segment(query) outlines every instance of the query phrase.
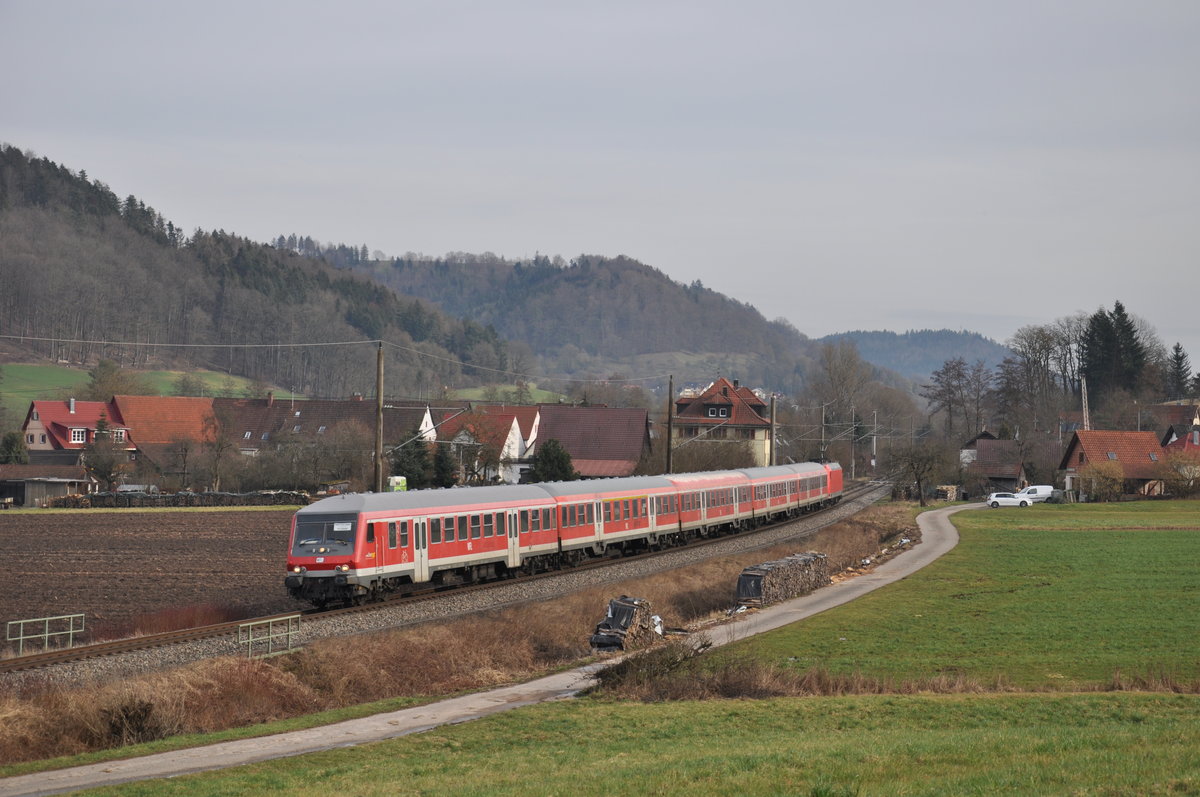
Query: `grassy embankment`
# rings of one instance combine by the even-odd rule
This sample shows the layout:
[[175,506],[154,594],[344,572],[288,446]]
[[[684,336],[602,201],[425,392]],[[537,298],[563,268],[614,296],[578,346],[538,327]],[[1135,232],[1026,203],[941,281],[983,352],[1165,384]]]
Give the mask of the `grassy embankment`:
[[1048,793],[1120,794],[1200,793],[1200,621],[1195,607],[1200,588],[1200,504],[1179,502],[960,513],[961,545],[937,563],[895,585],[786,629],[668,667],[627,691],[648,700],[694,695],[838,694],[834,697],[639,703],[623,702],[619,683],[607,696],[535,708],[387,743],[122,789],[120,793],[240,793],[271,789],[302,795],[343,791],[365,794],[437,792],[490,793],[746,792],[833,794],[933,794]]

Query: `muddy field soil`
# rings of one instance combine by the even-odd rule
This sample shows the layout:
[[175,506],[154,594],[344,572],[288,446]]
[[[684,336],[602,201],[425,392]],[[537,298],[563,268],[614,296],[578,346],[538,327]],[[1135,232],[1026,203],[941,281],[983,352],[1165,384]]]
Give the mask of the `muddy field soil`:
[[0,621],[83,613],[88,632],[122,632],[153,615],[178,611],[206,610],[217,619],[234,619],[306,607],[288,598],[283,583],[292,510],[236,510],[207,511],[167,510],[93,511],[32,513],[0,512]]

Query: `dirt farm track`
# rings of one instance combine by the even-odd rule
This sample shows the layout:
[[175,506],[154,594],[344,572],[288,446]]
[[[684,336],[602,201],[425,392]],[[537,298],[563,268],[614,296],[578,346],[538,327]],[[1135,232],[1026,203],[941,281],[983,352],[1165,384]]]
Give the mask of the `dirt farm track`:
[[283,583],[290,523],[294,510],[165,510],[0,512],[0,621],[83,613],[88,630],[125,630],[136,618],[186,607],[223,607],[245,616],[305,607],[287,597]]

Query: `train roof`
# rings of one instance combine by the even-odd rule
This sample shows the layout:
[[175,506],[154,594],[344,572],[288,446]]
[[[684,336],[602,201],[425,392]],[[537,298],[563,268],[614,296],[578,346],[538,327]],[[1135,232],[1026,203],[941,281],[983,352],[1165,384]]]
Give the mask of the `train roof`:
[[793,463],[773,466],[756,467],[741,469],[740,472],[745,474],[751,478],[758,479],[784,475],[799,475],[820,474],[825,472],[824,467],[818,463],[809,462]]
[[670,488],[674,485],[668,478],[661,476],[634,476],[602,479],[594,479],[541,483],[537,485],[551,495],[557,497],[562,497],[585,494],[589,495],[601,493],[627,492],[631,493],[655,489]]
[[501,503],[514,501],[549,502],[550,496],[540,485],[497,485],[488,486],[373,493],[350,493],[323,499],[299,510],[298,514],[347,513],[454,507],[469,504]]

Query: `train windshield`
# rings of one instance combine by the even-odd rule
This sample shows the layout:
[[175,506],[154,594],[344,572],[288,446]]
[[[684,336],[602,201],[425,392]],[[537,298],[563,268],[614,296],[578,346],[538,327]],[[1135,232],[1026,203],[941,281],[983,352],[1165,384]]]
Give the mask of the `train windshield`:
[[353,552],[357,523],[357,514],[328,514],[326,515],[297,515],[293,549],[293,555],[346,554]]

